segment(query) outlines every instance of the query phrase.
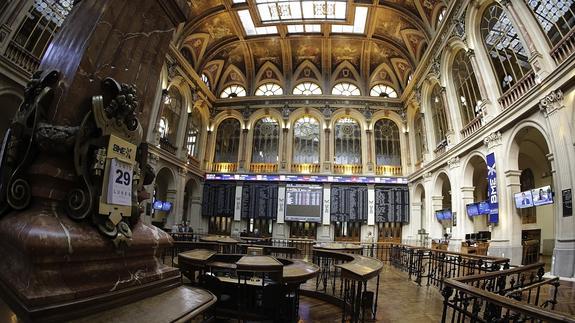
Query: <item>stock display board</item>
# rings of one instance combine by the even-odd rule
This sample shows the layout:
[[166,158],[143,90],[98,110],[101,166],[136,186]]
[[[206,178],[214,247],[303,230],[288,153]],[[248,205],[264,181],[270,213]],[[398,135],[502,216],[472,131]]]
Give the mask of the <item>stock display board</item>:
[[331,221],[333,222],[337,221],[354,222],[367,220],[368,200],[368,190],[366,185],[331,185],[331,203],[330,207],[331,215]]
[[234,213],[234,207],[236,184],[235,182],[212,182],[208,181],[204,183],[202,205],[202,215],[210,217],[215,216],[224,216],[233,217]]
[[241,217],[246,219],[251,218],[258,218],[277,219],[278,200],[278,183],[245,182],[243,185],[242,194],[242,198]]
[[322,208],[322,201],[323,186],[316,184],[287,184],[286,189],[286,203],[285,220],[288,221],[316,222],[321,222]]
[[409,190],[407,186],[403,185],[377,185],[375,188],[375,220],[377,223],[396,222],[409,223]]
[[369,184],[407,184],[408,182],[407,178],[397,177],[363,176],[341,176],[323,175],[297,175],[253,174],[232,174],[222,173],[211,174],[209,173],[205,175],[207,180],[222,181],[250,181],[281,182],[302,182],[306,183],[310,182],[315,183],[346,183]]

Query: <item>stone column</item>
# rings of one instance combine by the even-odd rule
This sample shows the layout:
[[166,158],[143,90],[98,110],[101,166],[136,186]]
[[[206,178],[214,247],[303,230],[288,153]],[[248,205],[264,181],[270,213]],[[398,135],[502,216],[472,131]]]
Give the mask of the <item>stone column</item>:
[[364,132],[366,132],[367,142],[367,173],[373,174],[376,170],[374,169],[375,165],[373,151],[374,146],[373,143],[373,131],[369,129],[368,129]]
[[573,129],[570,122],[572,118],[571,114],[565,107],[563,94],[561,90],[557,90],[551,92],[541,100],[539,106],[542,113],[546,120],[549,135],[551,142],[548,144],[552,154],[547,155],[552,167],[553,183],[553,190],[555,193],[555,204],[554,208],[555,222],[555,233],[556,239],[554,251],[552,273],[559,276],[566,277],[575,277],[575,242],[575,234],[573,230],[575,227],[575,216],[564,217],[562,207],[562,191],[568,189],[573,189],[574,178],[575,174],[572,166],[575,161],[575,153],[571,136]]
[[447,92],[446,88],[442,86],[441,89],[441,95],[444,105],[446,120],[448,124],[448,129],[446,132],[446,137],[448,145],[448,148],[459,141],[459,127],[456,125],[454,125],[454,120],[452,120],[452,115],[449,108],[449,101],[447,96]]
[[201,164],[201,169],[205,171],[212,171],[212,166],[210,162],[210,153],[214,144],[213,139],[213,131],[211,130],[207,130],[206,133],[206,144],[204,148],[203,146],[204,161],[202,166]]
[[245,128],[242,131],[242,140],[241,149],[239,150],[240,158],[239,164],[238,166],[239,170],[244,171],[244,172],[249,170],[246,167],[246,161],[249,157],[247,149],[247,135],[249,131],[249,129]]
[[330,150],[330,144],[331,140],[330,133],[331,132],[330,128],[326,128],[324,129],[325,135],[325,141],[324,139],[325,145],[325,158],[322,172],[326,173],[330,173],[331,172],[331,168],[332,162]]
[[288,127],[284,127],[283,130],[283,138],[282,147],[281,166],[281,170],[285,171],[288,163],[287,162],[287,149],[288,143],[289,141],[287,140],[289,131],[289,129]]
[[495,105],[491,104],[492,100],[490,99],[490,95],[485,84],[484,77],[477,77],[482,75],[481,70],[479,67],[475,53],[474,49],[468,49],[466,53],[471,64],[475,75],[475,79],[478,85],[482,103],[480,107],[482,114],[483,122],[487,122],[493,118],[498,113],[497,109]]
[[[171,240],[166,233],[135,218],[131,225],[131,237],[121,242],[103,235],[90,221],[97,211],[96,207],[87,209],[91,212],[84,220],[74,221],[64,213],[66,195],[81,184],[74,166],[74,143],[81,123],[93,106],[92,98],[103,94],[103,81],[110,76],[120,83],[133,84],[137,90],[138,104],[135,111],[143,130],[141,136],[145,139],[161,69],[176,26],[187,19],[186,15],[189,10],[184,0],[83,0],[78,2],[48,49],[35,78],[47,81],[39,86],[45,90],[51,89],[54,96],[45,98],[40,107],[41,122],[31,135],[36,139],[37,154],[30,156],[29,162],[22,170],[32,189],[29,193],[30,202],[0,218],[0,258],[9,260],[0,263],[0,279],[5,285],[3,289],[11,290],[8,303],[13,305],[23,320],[57,320],[52,315],[57,312],[59,322],[100,310],[101,304],[116,304],[119,294],[130,288],[130,300],[146,297],[178,285],[180,281],[178,271],[164,265],[157,258]],[[28,100],[34,100],[36,93],[29,93]],[[95,158],[78,153],[84,159]]]
[[462,234],[461,239],[465,239],[465,234],[469,233],[474,232],[474,227],[473,220],[467,214],[466,205],[469,204],[474,203],[474,196],[473,196],[475,188],[473,187],[461,187],[461,200],[462,206],[460,209],[461,213],[458,211],[458,226],[461,226],[458,231]]

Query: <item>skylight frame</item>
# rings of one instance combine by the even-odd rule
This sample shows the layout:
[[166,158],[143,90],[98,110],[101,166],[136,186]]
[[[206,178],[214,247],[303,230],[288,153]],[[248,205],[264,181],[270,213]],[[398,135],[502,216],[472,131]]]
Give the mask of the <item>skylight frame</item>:
[[[310,24],[321,22],[344,23],[349,22],[351,3],[349,0],[249,0],[254,20],[258,26],[273,25],[284,23],[293,24],[293,23]],[[328,6],[330,9],[322,14],[315,14],[315,9],[321,10],[321,6]]]
[[364,6],[356,6],[354,12],[352,24],[348,25],[336,24],[331,25],[331,32],[334,33],[363,34],[365,33],[366,24],[369,12],[369,8]]
[[248,36],[265,35],[278,34],[277,26],[270,26],[256,27],[256,26],[252,18],[251,12],[247,8],[242,10],[238,10],[237,13],[245,33]]

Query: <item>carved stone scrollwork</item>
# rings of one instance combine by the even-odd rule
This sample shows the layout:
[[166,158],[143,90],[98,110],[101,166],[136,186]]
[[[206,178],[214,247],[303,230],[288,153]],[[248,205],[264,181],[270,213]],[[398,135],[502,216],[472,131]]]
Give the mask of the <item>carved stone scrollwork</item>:
[[[38,146],[42,149],[44,145],[39,143],[38,139],[52,138],[52,132],[44,131],[42,135],[38,136],[38,130],[40,126],[44,109],[52,103],[54,91],[60,76],[59,72],[55,71],[44,74],[38,70],[26,86],[24,102],[20,106],[5,137],[0,154],[0,215],[5,213],[11,209],[22,210],[29,205],[31,198],[30,187],[25,172],[38,151]],[[55,142],[66,141],[67,135],[56,136]],[[46,124],[43,129],[50,128]],[[72,132],[74,129],[66,129]]]
[[497,146],[501,144],[502,138],[502,136],[500,132],[498,131],[492,133],[485,138],[484,139],[483,141],[485,146],[487,146],[488,149],[490,149]]
[[[74,152],[74,163],[76,171],[83,183],[69,192],[66,201],[66,212],[72,219],[79,220],[89,218],[102,234],[113,239],[116,245],[131,238],[131,226],[137,222],[140,214],[139,199],[144,185],[149,185],[154,179],[153,171],[147,163],[149,153],[144,145],[141,145],[143,134],[142,126],[136,116],[138,101],[135,87],[127,84],[121,84],[108,77],[102,84],[103,94],[92,98],[92,110],[86,115],[81,124],[80,129],[75,139]],[[108,143],[111,134],[139,147],[135,153],[136,159],[132,176],[132,205],[130,214],[122,214],[121,220],[116,223],[110,220],[111,214],[99,214],[99,206],[103,183],[105,183],[105,173]]]
[[451,158],[447,163],[450,169],[456,168],[460,166],[460,159],[457,155],[456,157]]
[[557,90],[551,92],[542,99],[539,104],[539,108],[546,118],[547,117],[554,112],[564,107],[564,98],[562,90]]

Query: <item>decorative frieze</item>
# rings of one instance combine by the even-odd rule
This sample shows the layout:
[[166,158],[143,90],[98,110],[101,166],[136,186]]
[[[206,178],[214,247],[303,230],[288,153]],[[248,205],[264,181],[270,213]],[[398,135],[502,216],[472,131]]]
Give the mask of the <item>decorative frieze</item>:
[[490,134],[483,140],[485,147],[486,145],[488,149],[491,149],[497,146],[501,145],[502,137],[501,133],[498,131]]
[[546,118],[547,117],[556,111],[564,107],[564,98],[562,90],[556,90],[551,92],[542,99],[539,104],[539,108]]
[[450,169],[456,168],[460,166],[460,159],[457,155],[456,157],[451,158],[447,163]]

